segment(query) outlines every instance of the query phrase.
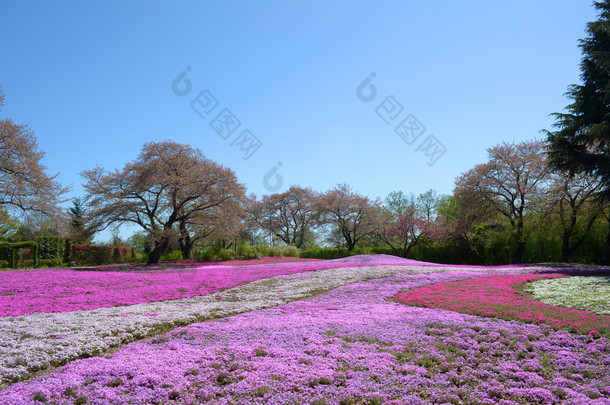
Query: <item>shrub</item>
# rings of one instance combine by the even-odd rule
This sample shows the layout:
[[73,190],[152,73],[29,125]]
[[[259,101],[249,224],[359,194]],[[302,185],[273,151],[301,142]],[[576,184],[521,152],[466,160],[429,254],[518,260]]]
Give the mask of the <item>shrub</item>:
[[210,249],[200,249],[196,251],[194,255],[196,260],[202,262],[209,262],[214,260],[216,256]]
[[295,246],[290,246],[292,245],[283,247],[283,252],[282,256],[295,257],[299,257],[300,253],[299,249]]
[[222,261],[226,261],[233,260],[237,256],[237,252],[235,250],[231,249],[221,249],[218,254],[218,256]]
[[64,256],[64,251],[65,243],[63,238],[58,236],[54,236],[50,237],[42,237],[36,238],[39,246],[39,259],[60,259]]
[[160,260],[161,261],[183,260],[182,252],[179,250],[172,250],[174,251],[167,252],[161,255]]
[[111,258],[116,259],[116,262],[127,262],[131,253],[132,247],[126,247],[96,246],[91,245],[71,244],[71,256],[73,261],[78,265],[102,265],[111,263]]
[[9,268],[10,265],[8,261],[6,260],[0,260],[0,268]]
[[255,246],[251,246],[245,243],[240,243],[237,248],[237,253],[241,258],[247,260],[256,259],[260,259],[264,256],[259,247]]
[[33,260],[25,260],[21,261],[18,267],[23,268],[34,268],[35,266],[35,261]]
[[291,257],[299,257],[300,253],[299,249],[294,246],[272,246],[270,247],[262,247],[261,249],[264,256],[282,257],[286,256]]
[[110,249],[105,246],[92,246],[92,263],[96,265],[102,265],[110,263]]
[[72,253],[72,249],[73,241],[69,239],[66,239],[64,243],[63,260],[64,263],[69,263],[73,261]]
[[56,258],[54,259],[40,259],[39,262],[39,267],[45,268],[58,267],[62,266],[62,260]]
[[148,259],[147,255],[143,254],[134,254],[136,255],[132,258],[128,260],[128,263],[138,264],[142,263],[146,263]]
[[301,256],[299,257],[306,258],[310,258],[327,259],[325,260],[331,259],[335,259],[345,257],[349,255],[347,249],[335,248],[310,248],[312,249],[307,249],[301,252]]
[[112,262],[115,263],[120,263],[121,261],[121,256],[119,248],[113,248],[112,253]]

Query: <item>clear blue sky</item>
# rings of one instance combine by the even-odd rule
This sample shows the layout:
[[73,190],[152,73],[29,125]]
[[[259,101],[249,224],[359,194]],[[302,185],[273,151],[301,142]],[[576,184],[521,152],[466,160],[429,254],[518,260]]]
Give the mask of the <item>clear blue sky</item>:
[[[365,195],[382,198],[395,189],[418,194],[431,188],[451,194],[456,176],[486,159],[486,149],[504,141],[515,142],[543,137],[539,131],[552,125],[550,113],[561,111],[569,102],[563,95],[568,85],[579,81],[580,52],[577,39],[585,37],[585,24],[597,18],[591,1],[538,1],[272,1],[2,1],[0,33],[0,83],[6,94],[6,104],[0,115],[30,126],[46,154],[44,163],[63,185],[72,185],[71,197],[84,194],[79,171],[99,165],[107,169],[119,168],[136,157],[145,142],[169,139],[200,148],[208,157],[233,169],[252,194],[268,194],[262,178],[280,162],[281,192],[294,183],[324,191],[343,181]],[[211,121],[226,107],[242,123],[226,141],[210,127]],[[397,125],[411,113],[427,130],[409,145],[394,132]],[[246,128],[263,144],[246,160],[234,142]],[[204,119],[191,108],[191,104],[206,88],[219,104]],[[376,96],[370,103],[357,98],[357,86],[374,71]],[[191,93],[180,97],[172,91],[172,81],[188,66]],[[427,145],[432,134],[447,152],[427,157],[419,146]],[[390,95],[400,104],[385,121],[376,113],[391,110],[390,103],[376,108]],[[267,183],[277,185],[276,176]]]

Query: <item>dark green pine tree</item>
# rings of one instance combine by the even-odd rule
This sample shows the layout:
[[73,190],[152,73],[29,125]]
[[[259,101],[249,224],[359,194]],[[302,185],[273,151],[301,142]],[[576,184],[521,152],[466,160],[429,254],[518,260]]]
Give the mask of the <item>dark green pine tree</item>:
[[610,198],[610,0],[594,2],[599,14],[599,20],[587,24],[588,37],[579,41],[583,56],[580,68],[582,84],[570,86],[567,95],[573,102],[566,109],[568,113],[554,113],[557,121],[554,125],[557,131],[553,132],[547,131],[547,138],[550,145],[549,158],[552,167],[574,173],[586,173],[599,176],[605,185],[602,192],[605,196]]
[[88,243],[94,233],[90,227],[88,227],[86,222],[84,204],[80,198],[76,197],[72,202],[73,206],[69,208],[68,212],[70,217],[70,239],[78,243]]

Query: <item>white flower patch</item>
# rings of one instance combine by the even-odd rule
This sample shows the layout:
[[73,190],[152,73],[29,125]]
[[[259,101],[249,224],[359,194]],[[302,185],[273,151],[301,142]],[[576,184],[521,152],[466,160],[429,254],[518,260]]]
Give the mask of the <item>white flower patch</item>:
[[601,315],[610,315],[610,276],[577,276],[575,277],[548,279],[544,279],[536,281],[527,285],[525,291],[531,293],[534,299],[552,305],[588,311]]
[[217,293],[204,296],[119,307],[51,314],[32,314],[16,317],[0,318],[0,376],[4,382],[14,382],[30,377],[30,372],[64,364],[75,359],[95,356],[113,347],[146,337],[155,335],[164,330],[172,327],[221,318],[240,313],[281,305],[291,301],[302,299],[334,289],[340,286],[370,279],[400,274],[430,273],[462,269],[448,267],[386,266],[329,269],[259,280],[243,286]]

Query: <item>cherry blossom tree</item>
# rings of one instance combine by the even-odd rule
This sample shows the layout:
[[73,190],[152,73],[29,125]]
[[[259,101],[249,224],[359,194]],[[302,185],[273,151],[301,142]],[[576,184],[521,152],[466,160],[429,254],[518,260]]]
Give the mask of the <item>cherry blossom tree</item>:
[[472,169],[461,175],[456,181],[456,194],[473,192],[492,209],[506,218],[514,230],[516,245],[513,257],[513,263],[521,263],[524,251],[525,243],[524,225],[526,214],[531,211],[539,204],[546,189],[550,171],[546,163],[544,142],[535,140],[518,143],[504,143],[488,149],[489,160],[485,163],[477,165]]
[[243,206],[243,202],[241,198],[236,198],[225,201],[225,203],[214,206],[207,209],[182,218],[178,224],[179,235],[178,240],[182,254],[183,259],[190,259],[195,245],[203,241],[216,238],[227,240],[233,240],[237,239],[244,228],[245,211]]
[[[245,197],[245,187],[237,181],[234,172],[206,158],[201,151],[190,146],[168,141],[146,143],[137,159],[125,165],[122,170],[106,171],[100,166],[80,173],[87,182],[84,187],[87,192],[87,204],[98,229],[104,229],[114,223],[134,223],[142,227],[150,236],[155,245],[149,255],[148,264],[156,263],[173,238],[191,236],[192,228],[219,218],[219,211],[227,215],[235,207],[240,207]],[[182,223],[182,229],[176,229]]]
[[445,224],[445,218],[437,216],[437,211],[439,204],[439,198],[435,190],[429,190],[416,198],[412,195],[408,196],[401,192],[393,192],[386,198],[381,218],[382,224],[377,233],[377,237],[391,248],[395,254],[406,258],[415,246],[426,241],[434,241],[443,239],[447,233],[447,228]]
[[422,214],[413,208],[407,208],[403,213],[396,218],[386,212],[384,224],[380,229],[378,233],[378,237],[391,248],[398,255],[406,258],[410,252],[412,248],[423,241],[427,234],[427,230],[428,223]]
[[[48,176],[46,167],[40,162],[44,156],[44,152],[40,150],[35,135],[26,125],[19,125],[8,119],[0,120],[0,206],[10,211],[25,215],[30,214],[44,214],[49,217],[61,218],[63,214],[58,204],[66,201],[63,197],[70,189],[62,186],[55,180],[58,175]],[[4,94],[0,88],[0,108],[4,103]]]
[[380,209],[381,201],[378,199],[372,200],[367,197],[352,191],[351,187],[345,184],[339,184],[334,188],[321,195],[318,199],[317,205],[321,214],[321,222],[333,226],[342,236],[349,251],[353,250],[358,242],[365,237],[375,234],[381,225],[380,220]]
[[316,203],[319,196],[310,188],[304,188],[292,185],[286,192],[263,196],[259,201],[253,200],[249,206],[248,211],[249,220],[266,233],[274,235],[288,245],[293,245],[300,249],[314,238],[312,230],[318,222],[320,216]]

